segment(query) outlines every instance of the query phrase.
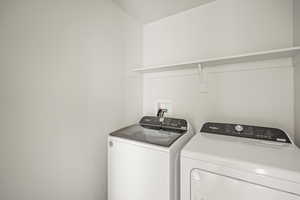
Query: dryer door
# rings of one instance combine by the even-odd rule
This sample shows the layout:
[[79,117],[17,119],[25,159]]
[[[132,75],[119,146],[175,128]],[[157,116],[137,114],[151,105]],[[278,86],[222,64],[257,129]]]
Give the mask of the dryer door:
[[300,196],[282,191],[276,190],[271,188],[237,179],[231,177],[225,176],[211,172],[198,169],[194,169],[191,173],[191,200],[251,200],[255,199],[272,200],[300,200]]

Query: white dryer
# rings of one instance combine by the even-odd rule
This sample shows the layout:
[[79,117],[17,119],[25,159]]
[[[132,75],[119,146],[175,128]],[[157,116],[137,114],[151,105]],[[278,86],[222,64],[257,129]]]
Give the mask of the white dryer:
[[269,200],[300,200],[300,150],[293,143],[286,133],[278,129],[262,127],[232,124],[216,123],[207,123],[202,127],[201,131],[192,138],[183,149],[181,153],[181,200],[252,200],[256,199]]
[[146,116],[142,118],[139,124],[135,124],[116,131],[110,134],[108,140],[108,200],[179,200],[179,196],[180,184],[179,180],[180,174],[180,151],[193,134],[191,127],[185,119],[165,118],[161,119],[157,117]]

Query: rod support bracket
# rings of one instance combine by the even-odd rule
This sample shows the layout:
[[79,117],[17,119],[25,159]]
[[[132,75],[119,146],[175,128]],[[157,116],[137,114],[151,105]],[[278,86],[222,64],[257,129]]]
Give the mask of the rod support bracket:
[[203,66],[200,62],[198,65],[199,79],[200,93],[207,93],[207,87],[206,74],[204,70]]

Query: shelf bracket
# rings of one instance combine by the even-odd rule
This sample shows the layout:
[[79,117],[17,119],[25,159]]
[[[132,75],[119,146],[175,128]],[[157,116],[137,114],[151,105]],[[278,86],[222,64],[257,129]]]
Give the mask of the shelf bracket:
[[205,71],[204,70],[203,66],[200,62],[198,65],[199,79],[200,93],[207,93],[207,86],[206,75],[207,75]]

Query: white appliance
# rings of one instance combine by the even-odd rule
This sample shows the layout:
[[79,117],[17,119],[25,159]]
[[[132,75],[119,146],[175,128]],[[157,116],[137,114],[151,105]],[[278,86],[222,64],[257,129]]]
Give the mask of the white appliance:
[[278,129],[234,124],[211,123],[207,123],[202,127],[201,131],[192,138],[183,149],[181,153],[181,200],[252,200],[256,199],[269,200],[300,200],[300,150],[293,143],[286,133]]
[[139,124],[133,125],[119,130],[110,134],[108,140],[108,200],[179,200],[179,196],[180,184],[179,180],[180,176],[180,151],[193,134],[193,132],[187,121],[182,119],[166,118],[162,120],[156,117],[143,117]]

